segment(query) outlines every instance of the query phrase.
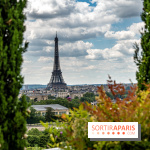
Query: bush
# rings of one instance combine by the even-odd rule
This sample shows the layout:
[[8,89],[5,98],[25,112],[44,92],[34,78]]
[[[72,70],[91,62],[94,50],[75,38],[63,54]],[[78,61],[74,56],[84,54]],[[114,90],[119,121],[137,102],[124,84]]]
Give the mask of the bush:
[[35,135],[30,135],[27,137],[28,145],[28,146],[35,147],[33,146],[39,145],[40,140],[39,136]]
[[27,134],[30,135],[37,135],[38,136],[44,134],[36,128],[31,128],[33,129],[29,130]]
[[40,135],[40,139],[39,146],[42,147],[46,147],[47,143],[50,141],[49,136],[50,135]]
[[32,128],[32,129],[28,131],[28,139],[27,137],[28,142],[28,146],[35,147],[35,146],[44,147],[46,148],[47,144],[50,140],[49,136],[48,131],[45,130],[44,132],[42,131],[40,131],[36,128]]
[[[65,146],[65,142],[67,138],[66,139],[67,134],[65,130],[61,128],[62,129],[56,128],[61,124],[62,126],[62,123],[58,122],[58,119],[56,122],[56,126],[53,126],[49,127],[48,123],[43,123],[41,120],[41,123],[45,128],[44,134],[49,136],[47,136],[48,138],[48,142],[47,144],[49,148],[60,147]],[[63,126],[65,126],[64,124]]]

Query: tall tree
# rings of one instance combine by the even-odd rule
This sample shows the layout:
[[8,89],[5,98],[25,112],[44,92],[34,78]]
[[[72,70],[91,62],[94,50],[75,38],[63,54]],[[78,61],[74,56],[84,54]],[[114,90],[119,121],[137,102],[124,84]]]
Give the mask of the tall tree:
[[148,0],[144,0],[143,3],[143,11],[141,15],[141,19],[143,20],[145,24],[145,28],[141,31],[141,54],[139,54],[140,49],[137,43],[136,45],[135,43],[134,48],[135,48],[134,61],[136,64],[138,68],[138,71],[136,73],[136,78],[138,82],[138,86],[139,90],[145,90],[146,88],[146,86],[142,83],[150,83],[150,1]]
[[23,45],[23,33],[25,29],[24,23],[25,17],[23,10],[26,6],[27,0],[0,0],[0,135],[0,149],[5,150],[23,150],[26,144],[26,140],[24,139],[26,130],[27,105],[27,103],[24,95],[19,102],[18,98],[19,91],[22,86],[23,82],[23,78],[21,75],[21,67],[23,59],[22,55],[26,50],[28,44],[26,41]]
[[51,119],[54,119],[54,112],[51,112],[54,110],[52,108],[48,107],[46,111],[45,118],[45,120],[49,122],[53,120]]

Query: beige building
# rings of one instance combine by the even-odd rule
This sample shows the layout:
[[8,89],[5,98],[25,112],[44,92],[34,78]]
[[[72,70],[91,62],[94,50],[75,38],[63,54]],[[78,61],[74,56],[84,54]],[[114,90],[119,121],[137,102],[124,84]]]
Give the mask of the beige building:
[[57,97],[65,98],[70,94],[67,92],[58,92],[57,95]]
[[58,104],[49,104],[47,105],[31,105],[31,107],[33,107],[37,112],[38,113],[39,113],[44,116],[46,114],[47,108],[52,108],[53,109],[52,113],[53,111],[55,115],[69,114],[69,109],[68,108]]
[[77,97],[79,98],[83,97],[83,93],[71,93],[70,96],[73,100],[76,96]]
[[[36,94],[32,95],[29,95],[30,99],[33,99],[33,101],[36,97],[37,99],[37,101],[46,100],[48,100],[48,95],[45,95]],[[28,96],[28,95],[27,94],[27,96]]]

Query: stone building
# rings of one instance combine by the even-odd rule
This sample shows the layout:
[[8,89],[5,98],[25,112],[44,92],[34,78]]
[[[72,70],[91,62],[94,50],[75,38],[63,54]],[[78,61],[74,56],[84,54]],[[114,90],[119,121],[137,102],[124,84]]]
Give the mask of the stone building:
[[45,116],[47,109],[48,108],[52,108],[53,111],[52,112],[56,115],[69,114],[69,109],[68,108],[58,104],[49,104],[47,105],[31,105],[31,107],[33,107],[37,112],[38,113],[39,113],[43,116]]

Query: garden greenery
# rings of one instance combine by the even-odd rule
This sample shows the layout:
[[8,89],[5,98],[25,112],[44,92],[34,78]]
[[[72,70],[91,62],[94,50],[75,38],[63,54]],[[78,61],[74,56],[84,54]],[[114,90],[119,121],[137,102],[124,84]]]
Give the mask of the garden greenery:
[[[70,110],[70,115],[63,114],[62,117],[64,121],[61,126],[66,134],[66,137],[65,144],[61,145],[61,144],[54,146],[60,146],[66,149],[63,145],[67,146],[67,149],[70,149],[70,147],[75,150],[81,150],[88,149],[95,150],[112,149],[119,150],[134,149],[138,150],[143,149],[150,149],[150,85],[146,85],[148,90],[144,91],[139,91],[137,94],[137,89],[136,85],[132,85],[130,89],[126,98],[122,99],[116,95],[122,95],[126,92],[123,84],[118,84],[110,79],[108,82],[108,87],[115,98],[116,102],[114,103],[105,93],[102,86],[98,87],[98,91],[99,95],[96,99],[98,103],[96,107],[88,103],[83,103],[78,107],[80,109],[74,108],[74,110]],[[138,122],[141,126],[141,141],[91,141],[88,137],[88,122]],[[53,145],[55,144],[55,140],[53,140]]]

